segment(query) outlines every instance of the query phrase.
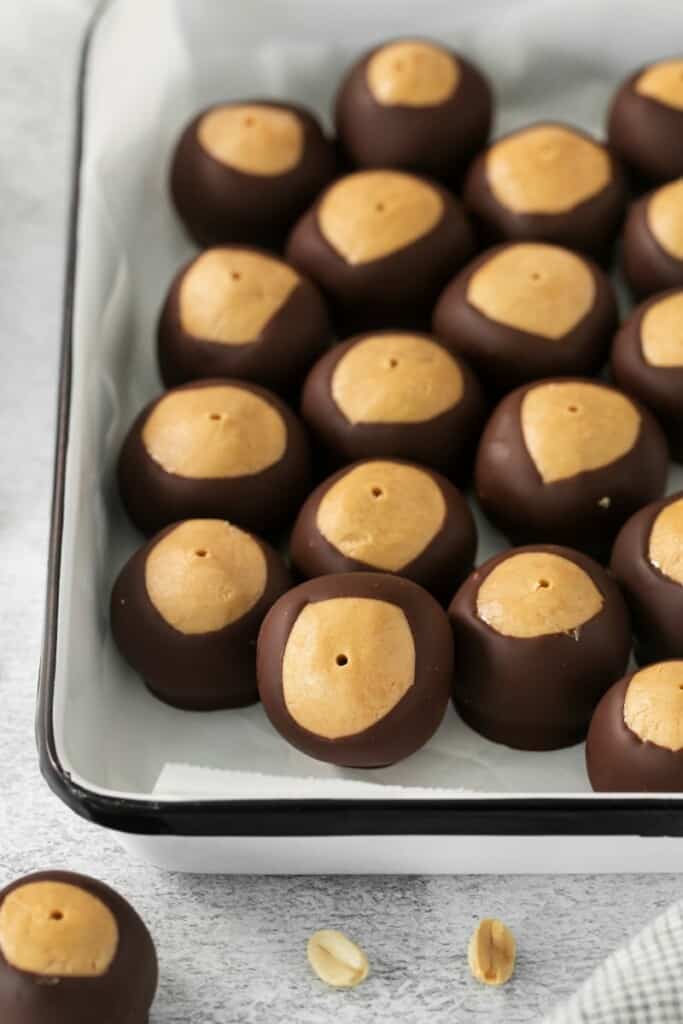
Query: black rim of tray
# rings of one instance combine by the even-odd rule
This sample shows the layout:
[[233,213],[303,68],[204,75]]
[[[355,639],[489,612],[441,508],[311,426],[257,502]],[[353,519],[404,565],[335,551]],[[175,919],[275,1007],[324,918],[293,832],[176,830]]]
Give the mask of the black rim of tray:
[[77,81],[75,139],[74,143],[58,393],[57,427],[47,581],[46,617],[39,675],[36,729],[41,771],[50,788],[76,813],[97,824],[123,832],[150,835],[209,836],[432,835],[614,835],[683,836],[683,799],[679,797],[583,797],[485,798],[408,800],[363,799],[359,800],[233,800],[205,799],[162,801],[115,797],[93,791],[75,782],[60,761],[55,740],[53,715],[59,604],[66,465],[70,412],[72,335],[78,243],[81,168],[88,69],[94,32],[103,14],[115,0],[104,0],[96,9],[83,36]]

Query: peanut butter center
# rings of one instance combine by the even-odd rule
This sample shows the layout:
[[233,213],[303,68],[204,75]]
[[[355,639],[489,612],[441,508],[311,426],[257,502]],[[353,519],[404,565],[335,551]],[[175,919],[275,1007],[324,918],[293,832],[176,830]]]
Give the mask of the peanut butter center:
[[232,384],[172,390],[156,404],[145,422],[142,433],[143,443],[149,454],[166,472],[192,479],[239,477],[258,473],[277,463],[284,455],[287,437],[286,425],[279,411],[259,395]]
[[484,580],[477,592],[477,616],[499,634],[517,638],[528,638],[565,633],[573,634],[602,610],[604,599],[589,575],[569,559],[547,552],[539,551],[512,554],[497,565]]
[[547,124],[524,129],[494,144],[486,155],[486,175],[491,189],[499,203],[516,213],[558,214],[567,212],[596,195],[609,184],[611,176],[610,162],[606,150],[599,144],[568,128],[559,125]]
[[657,301],[647,310],[641,322],[641,342],[644,359],[649,364],[656,367],[683,367],[683,290]]
[[333,400],[350,423],[406,423],[427,421],[455,406],[462,398],[464,386],[462,374],[457,363],[445,349],[423,336],[397,333],[367,337],[353,345],[338,362],[332,375],[331,388]]
[[674,59],[659,62],[649,67],[640,75],[635,84],[635,92],[665,105],[683,111],[683,59]]
[[262,596],[267,580],[267,565],[262,549],[252,536],[222,520],[190,520],[180,524],[164,536],[149,552],[145,565],[145,584],[150,601],[166,622],[182,634],[202,634],[222,629],[246,615]]
[[683,260],[683,178],[679,178],[655,191],[647,204],[646,211],[646,219],[651,232],[656,240],[665,252],[679,260]]
[[317,735],[330,739],[351,736],[370,728],[387,715],[400,702],[415,681],[415,647],[412,631],[403,610],[387,601],[344,596],[306,605],[294,623],[285,647],[282,666],[282,679],[285,704],[292,718],[302,727]]
[[526,392],[521,405],[521,426],[525,445],[544,483],[550,483],[604,467],[616,461],[632,449],[638,438],[642,418],[633,403],[625,396],[606,387],[588,382],[560,381],[537,385]]
[[19,970],[47,977],[75,977],[92,978],[104,975],[108,970],[116,954],[119,938],[118,925],[112,912],[99,898],[75,885],[46,880],[21,884],[7,895],[0,906],[0,950],[8,964]]
[[194,261],[183,276],[179,291],[179,309],[182,329],[194,338],[230,345],[239,345],[258,341],[265,326],[285,304],[300,281],[298,274],[286,264],[265,254],[242,249],[214,248],[204,252]]
[[552,340],[559,340],[575,328],[592,309],[595,299],[595,283],[593,275],[585,261],[575,254],[560,247],[538,243],[521,243],[506,248],[493,255],[471,276],[467,290],[467,301],[489,319],[513,328]]
[[385,257],[410,245],[433,230],[443,216],[443,202],[438,192],[429,184],[412,175],[396,171],[373,170],[356,172],[341,179],[327,191],[318,210],[318,223],[320,232],[333,249],[350,265],[359,265]]
[[655,520],[650,535],[649,542],[648,557],[651,564],[667,577],[683,586],[683,497],[668,504],[660,511]]
[[262,105],[238,105],[219,106],[205,114],[199,123],[197,133],[200,144],[214,159],[243,173],[266,177],[284,174],[298,165],[302,156],[304,144],[303,126],[298,116],[288,110]]
[[624,703],[624,720],[628,728],[642,740],[674,752],[683,749],[683,660],[663,662],[649,666],[635,673],[628,685]]
[[443,103],[455,93],[460,80],[460,68],[453,56],[439,46],[419,41],[400,41],[380,48],[371,56],[366,68],[366,76],[369,90],[380,105],[393,106],[426,107]]
[[346,556],[381,570],[397,572],[409,564],[427,548],[442,527],[446,513],[446,505],[441,489],[429,474],[416,467],[380,460],[360,465],[346,473],[326,492],[319,505],[316,520],[317,529],[329,543]]

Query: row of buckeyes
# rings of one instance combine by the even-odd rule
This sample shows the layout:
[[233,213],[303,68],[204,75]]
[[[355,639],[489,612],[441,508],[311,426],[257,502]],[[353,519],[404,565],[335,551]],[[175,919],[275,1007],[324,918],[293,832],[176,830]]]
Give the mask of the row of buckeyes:
[[[330,572],[294,586],[283,561],[265,542],[219,520],[194,520],[171,526],[138,551],[122,570],[111,596],[112,631],[120,651],[157,697],[179,707],[200,710],[240,706],[260,700],[272,724],[285,740],[311,757],[345,767],[368,768],[390,765],[418,751],[440,726],[450,698],[464,721],[487,739],[523,750],[550,750],[572,745],[584,739],[597,704],[601,733],[611,726],[617,746],[623,724],[640,742],[678,755],[660,789],[682,788],[680,749],[683,745],[683,661],[659,661],[682,654],[680,632],[675,629],[683,602],[683,577],[677,557],[683,541],[683,496],[679,495],[633,518],[616,544],[612,574],[586,555],[558,545],[529,545],[496,555],[468,575],[449,604],[448,613],[427,591],[409,579],[391,572]],[[617,718],[611,687],[627,699],[625,675],[633,641],[627,602],[634,609],[638,658],[673,667],[639,675],[626,712]],[[628,789],[657,788],[649,775],[638,786],[631,771]],[[652,523],[647,544],[642,545],[643,518]],[[599,762],[606,742],[589,744]]]

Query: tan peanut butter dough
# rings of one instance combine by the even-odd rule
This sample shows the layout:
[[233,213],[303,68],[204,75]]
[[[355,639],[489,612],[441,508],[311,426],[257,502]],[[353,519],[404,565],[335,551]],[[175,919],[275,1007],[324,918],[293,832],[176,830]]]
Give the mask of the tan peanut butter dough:
[[337,363],[332,374],[331,391],[334,402],[350,423],[414,423],[427,421],[454,407],[462,398],[464,387],[463,376],[457,363],[444,348],[427,338],[417,335],[396,333],[370,336],[352,346]]
[[267,568],[265,557],[259,544],[249,534],[222,520],[197,519],[184,522],[170,531],[150,550],[145,563],[145,584],[150,601],[168,624],[183,634],[202,634],[221,629],[243,617],[258,602],[266,586]]
[[455,94],[460,78],[460,68],[454,57],[442,48],[429,43],[417,40],[396,42],[382,47],[373,54],[366,67],[366,78],[369,89],[376,101],[382,105],[420,107],[440,105]]
[[642,740],[675,752],[683,750],[683,660],[671,660],[651,665],[635,673],[628,685],[624,703],[624,720],[629,729]]
[[585,261],[572,252],[557,246],[540,243],[521,243],[510,246],[493,255],[476,270],[467,285],[467,302],[489,319],[510,327],[552,340],[560,340],[577,326],[591,310],[595,301],[595,282],[593,274]]
[[602,610],[604,598],[589,575],[572,561],[553,553],[539,551],[513,554],[501,562],[486,576],[477,593],[476,607],[478,617],[498,633],[515,638],[525,638],[574,632]]
[[683,586],[683,497],[663,507],[656,518],[650,534],[648,550],[648,556],[650,563],[664,575]]
[[193,479],[238,477],[258,473],[279,461],[285,452],[287,437],[286,425],[279,411],[262,397],[250,391],[231,385],[212,386],[180,389],[169,393],[162,398],[149,415],[142,430],[143,443],[149,454],[166,472]]
[[73,977],[94,978],[105,975],[115,957],[119,939],[118,925],[112,912],[100,899],[80,887],[63,882],[44,880],[19,885],[7,895],[0,906],[0,951],[8,964],[19,970],[46,977]]
[[286,643],[282,665],[283,696],[289,714],[302,727],[317,735],[330,739],[352,736],[373,726],[395,707],[414,683],[416,654],[413,634],[403,610],[392,603],[376,599],[343,597],[307,604],[296,619]]
[[639,94],[655,100],[662,104],[678,110],[683,110],[683,59],[672,59],[656,63],[644,70],[635,82],[634,91]]
[[378,460],[355,467],[330,487],[319,504],[316,519],[317,529],[329,543],[346,556],[381,570],[397,572],[417,558],[429,545],[442,527],[446,513],[446,504],[441,489],[429,474],[418,468],[387,461]]
[[643,357],[648,364],[657,367],[683,367],[683,291],[661,299],[652,305],[646,312],[641,322],[640,334]]
[[558,214],[567,212],[596,195],[608,185],[611,179],[611,168],[608,155],[603,147],[579,133],[560,125],[539,124],[518,132],[493,144],[486,156],[486,176],[490,187],[497,200],[504,206],[516,213]]
[[580,381],[558,381],[537,385],[526,392],[521,405],[521,426],[525,446],[544,483],[552,483],[609,465],[628,453],[637,442],[642,418],[635,406],[626,396],[597,384]]
[[293,169],[301,160],[304,144],[304,131],[300,118],[291,111],[269,106],[256,104],[220,106],[206,113],[199,122],[197,133],[200,144],[214,159],[243,173],[268,177],[283,174]]
[[679,260],[683,260],[683,177],[661,187],[653,193],[646,206],[646,219],[650,230],[662,249],[671,256]]
[[230,345],[239,345],[257,341],[265,326],[285,304],[300,281],[299,275],[286,264],[264,253],[234,248],[213,248],[202,253],[183,276],[179,290],[179,308],[181,327],[189,335],[195,338]]
[[443,216],[443,201],[435,188],[415,176],[398,171],[382,170],[368,170],[347,175],[331,186],[322,199],[317,215],[319,229],[324,238],[349,265],[359,265],[383,258],[412,244],[435,228]]

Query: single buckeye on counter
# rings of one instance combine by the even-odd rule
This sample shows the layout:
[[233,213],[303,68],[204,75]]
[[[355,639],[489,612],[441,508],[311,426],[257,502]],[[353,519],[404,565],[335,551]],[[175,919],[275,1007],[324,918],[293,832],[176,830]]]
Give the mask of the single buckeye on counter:
[[672,457],[679,462],[683,462],[683,288],[677,288],[654,296],[637,307],[623,323],[614,340],[611,355],[612,376],[619,387],[636,398],[652,412],[666,432]]
[[496,408],[482,435],[475,463],[475,489],[486,515],[514,543],[548,542],[564,544],[606,558],[616,534],[631,513],[664,493],[669,463],[666,439],[651,414],[628,396],[601,382],[576,378],[558,378],[525,385],[506,396]]
[[379,169],[355,172],[334,182],[294,227],[285,249],[288,261],[318,284],[329,300],[336,321],[347,329],[427,326],[436,297],[450,277],[473,253],[474,244],[471,228],[458,201],[442,187],[429,180],[399,171]]
[[467,475],[485,414],[485,406],[479,383],[466,363],[429,335],[387,331],[356,336],[334,347],[315,364],[306,379],[302,394],[301,416],[333,466],[368,457],[397,457],[431,466],[459,479]]
[[246,382],[218,379],[193,382],[171,390],[146,406],[136,419],[123,444],[117,469],[121,498],[134,524],[148,535],[169,524],[191,517],[225,518],[245,528],[267,533],[281,528],[294,517],[310,483],[310,461],[308,443],[302,426],[284,402],[267,390]]
[[340,86],[335,103],[335,118],[338,137],[349,160],[360,167],[394,167],[432,176],[451,186],[458,184],[470,160],[486,143],[490,130],[493,104],[490,86],[479,70],[462,56],[436,42],[420,39],[396,39],[373,48],[350,68]]
[[485,236],[493,242],[507,239],[545,241],[581,251],[601,261],[608,259],[624,214],[626,191],[621,170],[606,147],[579,129],[558,123],[541,122],[517,130],[499,139],[475,159],[467,175],[464,196],[466,208],[478,219]]
[[683,286],[683,176],[645,195],[631,205],[625,225],[623,236],[623,264],[625,277],[634,295],[640,299],[664,290]]
[[0,1018],[4,1024],[140,1024],[146,1024],[157,986],[157,960],[153,940],[138,914],[120,895],[102,883],[86,876],[60,871],[47,871],[26,876],[10,884],[0,894]]
[[337,171],[334,145],[324,135],[318,122],[310,112],[298,106],[267,100],[248,100],[218,104],[198,114],[183,131],[173,156],[170,178],[171,194],[178,213],[188,232],[201,247],[236,242],[280,248],[291,226]]
[[548,750],[576,744],[584,737],[595,705],[611,684],[625,672],[631,645],[628,614],[620,591],[604,569],[587,556],[560,546],[527,546],[496,555],[473,572],[454,597],[449,609],[454,639],[455,659],[453,700],[462,718],[479,733],[494,741],[525,750]]
[[560,375],[591,375],[598,372],[605,361],[609,344],[618,322],[615,293],[607,275],[591,260],[562,247],[534,242],[504,244],[484,252],[459,273],[440,296],[432,321],[434,334],[469,361],[490,393],[501,393],[531,380]]
[[170,387],[192,380],[222,377],[248,380],[285,394],[292,394],[298,389],[305,373],[331,340],[331,327],[324,301],[316,287],[287,264],[260,250],[235,246],[211,248],[202,253],[183,267],[173,280],[162,310],[158,327],[158,356],[163,384]]
[[657,663],[630,674],[612,686],[599,704],[592,719],[586,745],[586,762],[589,777],[593,790],[607,792],[682,792],[683,788],[683,660],[672,660]]
[[306,578],[335,573],[357,571],[384,571],[403,576],[423,586],[441,601],[447,599],[471,569],[476,551],[477,539],[473,516],[464,497],[445,477],[426,468],[408,462],[391,459],[376,459],[359,462],[341,470],[318,486],[303,505],[292,532],[290,550],[293,567]]
[[409,580],[383,573],[349,573],[319,577],[294,588],[276,602],[265,619],[258,638],[257,670],[260,699],[273,726],[288,742],[311,757],[344,767],[369,768],[388,766],[414,753],[429,740],[443,719],[449,699],[453,667],[453,639],[444,609],[423,589]]
[[238,707],[258,701],[255,670],[256,640],[261,623],[271,604],[291,587],[291,577],[280,555],[262,540],[222,520],[196,519],[173,525],[162,531],[132,556],[120,572],[111,595],[111,627],[119,650],[158,698],[178,707],[197,710]]
[[632,614],[635,637],[635,656],[640,665],[669,658],[683,658],[683,493],[679,493],[648,505],[628,520],[617,537],[612,554],[611,568],[626,597]]

